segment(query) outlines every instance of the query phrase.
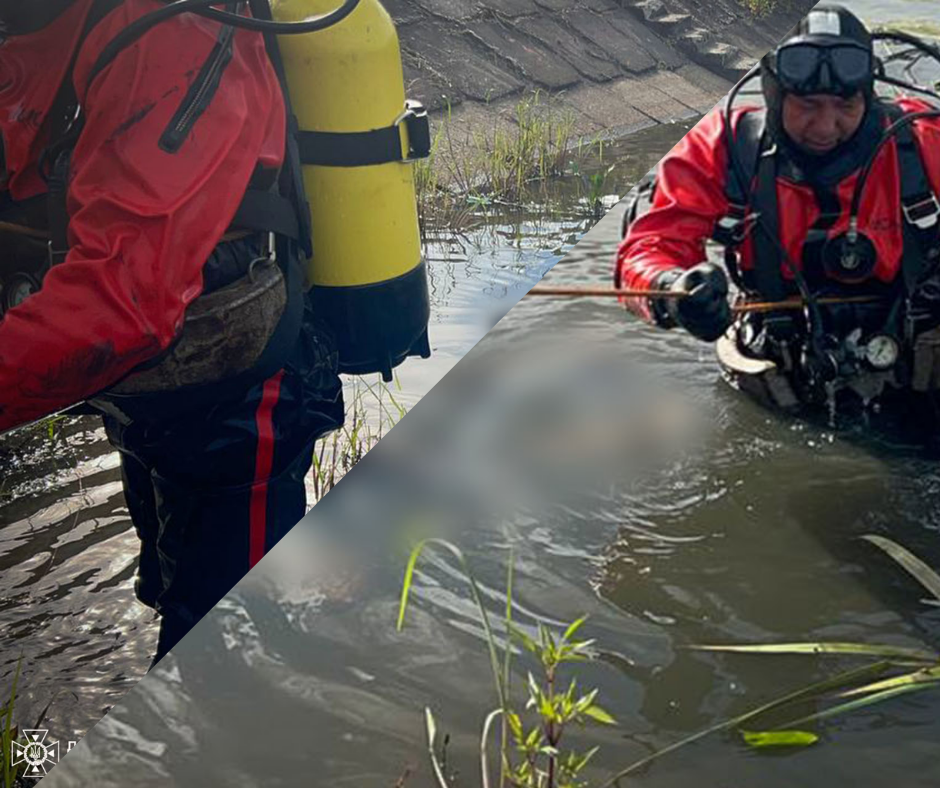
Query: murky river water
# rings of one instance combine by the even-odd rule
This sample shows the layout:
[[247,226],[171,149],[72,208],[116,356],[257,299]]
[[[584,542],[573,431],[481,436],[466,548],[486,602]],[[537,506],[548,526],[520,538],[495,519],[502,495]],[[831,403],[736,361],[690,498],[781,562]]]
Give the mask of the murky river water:
[[[41,434],[4,448],[19,465],[7,477],[0,525],[2,677],[24,653],[23,701],[27,717],[54,698],[46,726],[60,739],[77,738],[117,702],[116,708],[49,778],[49,786],[391,786],[410,769],[405,785],[428,785],[422,708],[433,707],[440,729],[449,733],[448,762],[460,785],[479,785],[477,757],[480,724],[495,703],[479,621],[457,563],[443,552],[429,554],[419,565],[407,627],[396,634],[397,598],[408,547],[419,534],[445,536],[463,547],[493,615],[500,616],[509,546],[514,559],[515,619],[522,628],[590,615],[584,634],[597,639],[602,659],[579,670],[582,685],[595,687],[619,724],[571,740],[600,745],[594,776],[606,774],[661,746],[822,676],[831,662],[706,655],[683,648],[692,643],[845,640],[940,647],[940,609],[921,604],[922,590],[857,536],[886,534],[940,567],[940,471],[917,452],[855,429],[834,432],[806,422],[772,417],[722,384],[710,350],[680,333],[655,332],[603,300],[525,299],[459,364],[455,364],[535,280],[606,285],[619,228],[619,207],[571,247],[591,223],[569,198],[552,218],[518,215],[431,247],[435,358],[401,368],[402,398],[412,405],[452,368],[453,372],[406,417],[410,427],[392,432],[286,539],[154,673],[118,702],[144,671],[154,642],[154,622],[132,599],[134,540],[120,491],[116,462],[93,421],[60,424],[54,449]],[[834,784],[936,786],[940,777],[940,695],[905,698],[825,725],[821,744],[787,757],[758,757],[733,739],[717,736],[666,759],[633,781],[649,786],[829,786]],[[633,181],[685,130],[674,126],[638,135],[618,155],[631,157],[623,179]],[[870,17],[923,17],[924,2],[875,4],[860,0],[854,4]],[[515,671],[517,688],[532,665],[522,660]]]
[[[157,637],[153,613],[133,600],[133,580],[137,543],[122,495],[118,455],[110,450],[99,422],[91,418],[65,418],[47,427],[17,433],[0,443],[4,468],[0,505],[0,647],[0,682],[8,686],[18,660],[23,657],[18,703],[23,721],[34,720],[51,700],[45,725],[63,741],[80,738],[145,672]],[[409,409],[451,368],[521,296],[531,284],[541,278],[593,223],[585,195],[590,190],[585,181],[577,179],[556,186],[542,198],[547,205],[507,212],[504,206],[481,209],[471,228],[457,236],[448,232],[432,238],[427,250],[433,311],[431,330],[433,356],[429,361],[411,360],[397,370],[401,387],[392,386],[392,397]],[[689,128],[688,124],[663,127],[639,135],[595,167],[603,169],[615,159],[619,166],[606,180],[606,190],[625,189]],[[378,430],[385,419],[373,394],[360,386],[362,404]],[[356,398],[356,381],[350,381],[347,400]],[[386,413],[395,410],[384,397]]]

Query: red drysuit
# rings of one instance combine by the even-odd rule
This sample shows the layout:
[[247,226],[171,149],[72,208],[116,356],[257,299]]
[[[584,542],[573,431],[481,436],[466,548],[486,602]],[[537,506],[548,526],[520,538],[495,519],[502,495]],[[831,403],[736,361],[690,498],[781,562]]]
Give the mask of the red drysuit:
[[[219,44],[221,24],[188,13],[158,24],[120,54],[89,86],[88,75],[103,47],[133,20],[164,5],[156,0],[126,0],[94,27],[81,47],[78,42],[93,0],[78,0],[44,30],[0,42],[0,124],[6,168],[0,184],[18,202],[46,191],[36,165],[50,134],[46,117],[72,56],[76,56],[73,81],[87,121],[73,154],[68,195],[70,250],[66,260],[48,273],[41,290],[0,320],[0,431],[45,415],[95,394],[169,346],[182,325],[185,309],[203,290],[202,268],[232,219],[256,167],[277,169],[283,159],[285,119],[283,98],[260,34],[236,30],[231,51]],[[210,100],[189,105],[195,92]]]

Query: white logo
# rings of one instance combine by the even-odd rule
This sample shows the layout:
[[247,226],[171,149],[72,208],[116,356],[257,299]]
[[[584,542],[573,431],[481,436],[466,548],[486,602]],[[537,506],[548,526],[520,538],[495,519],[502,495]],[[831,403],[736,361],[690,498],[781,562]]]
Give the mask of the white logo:
[[14,767],[25,763],[27,775],[48,774],[47,768],[55,765],[59,759],[59,742],[45,742],[49,730],[39,729],[22,731],[26,741],[25,745],[18,742],[12,742],[12,761]]

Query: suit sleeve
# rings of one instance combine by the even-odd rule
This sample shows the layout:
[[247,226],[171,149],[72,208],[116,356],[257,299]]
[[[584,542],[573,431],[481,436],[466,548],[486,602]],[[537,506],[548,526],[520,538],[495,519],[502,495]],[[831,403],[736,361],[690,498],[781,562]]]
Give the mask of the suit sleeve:
[[[157,26],[124,52],[84,90],[88,73],[102,46],[129,21],[126,15],[157,4],[133,0],[94,30],[84,46],[74,73],[77,93],[84,98],[86,124],[73,154],[68,193],[70,249],[66,260],[49,271],[41,291],[7,313],[0,324],[0,429],[10,428],[79,402],[118,381],[136,366],[166,350],[181,329],[187,306],[202,292],[202,267],[230,223],[257,164],[277,168],[283,156],[284,108],[279,86],[265,55],[261,37],[248,31],[236,32],[229,55],[220,50],[220,25],[200,18],[177,19]],[[191,125],[180,146],[172,151],[160,146],[170,125],[178,125],[187,105],[195,108],[185,119]],[[210,83],[210,101],[190,103],[215,54],[222,69]]]
[[[615,282],[622,288],[648,289],[654,286],[657,276],[665,271],[676,268],[690,268],[706,259],[705,242],[712,234],[715,222],[726,213],[728,205],[724,190],[726,174],[723,110],[716,109],[700,121],[662,160],[657,168],[656,187],[651,209],[632,224],[618,250],[615,263]],[[645,319],[650,319],[648,300],[631,298],[624,301],[626,306]]]

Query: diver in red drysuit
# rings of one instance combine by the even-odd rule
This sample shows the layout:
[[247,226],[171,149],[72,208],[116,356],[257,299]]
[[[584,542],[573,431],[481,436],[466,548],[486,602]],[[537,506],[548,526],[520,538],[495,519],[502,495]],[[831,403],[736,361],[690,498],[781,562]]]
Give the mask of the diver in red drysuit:
[[[847,232],[851,200],[860,171],[891,120],[874,96],[872,37],[857,18],[840,6],[817,6],[779,48],[761,61],[768,133],[776,147],[777,168],[778,238],[790,260],[780,259],[780,273],[788,294],[797,292],[792,267],[799,269],[812,289],[820,291],[846,284],[838,270],[827,269],[820,260],[825,241]],[[716,223],[730,212],[725,188],[730,175],[725,139],[724,107],[718,107],[697,124],[658,165],[652,208],[633,222],[618,250],[614,274],[617,285],[624,288],[669,289],[689,295],[680,299],[627,299],[629,308],[666,328],[679,324],[704,341],[720,338],[732,321],[727,301],[728,282],[723,269],[706,261],[705,242],[714,235]],[[860,202],[859,230],[873,242],[876,253],[871,270],[851,277],[852,293],[882,292],[895,283],[901,271],[903,240],[897,141],[890,138],[876,158]],[[927,118],[913,123],[913,135],[932,191],[940,194],[940,118]],[[745,281],[755,266],[753,243],[756,231],[752,227],[738,250],[737,264]],[[901,99],[893,103],[907,114],[934,108],[920,99]],[[732,125],[737,129],[744,114],[758,110],[734,109]],[[770,296],[753,286],[749,288],[757,299]],[[793,61],[779,58],[788,48]],[[794,63],[795,76],[783,72]],[[846,55],[845,63],[831,60]]]
[[0,319],[0,430],[5,430],[90,398],[93,408],[103,413],[108,437],[120,452],[127,503],[142,544],[137,589],[139,598],[162,613],[158,660],[305,514],[304,477],[310,466],[314,439],[343,423],[343,405],[335,351],[306,308],[302,331],[293,334],[278,369],[207,387],[182,403],[171,394],[150,396],[143,405],[127,399],[110,400],[105,391],[144,362],[156,362],[179,338],[188,307],[201,296],[245,277],[250,263],[265,254],[265,232],[223,241],[248,186],[265,190],[274,183],[285,156],[285,109],[283,95],[260,35],[186,13],[154,26],[92,78],[91,70],[103,48],[134,20],[165,5],[155,0],[0,0],[0,130],[3,145],[2,208],[34,207],[48,189],[39,166],[57,120],[50,112],[70,80],[85,122],[72,152],[67,189],[68,254],[45,275],[41,289]]

